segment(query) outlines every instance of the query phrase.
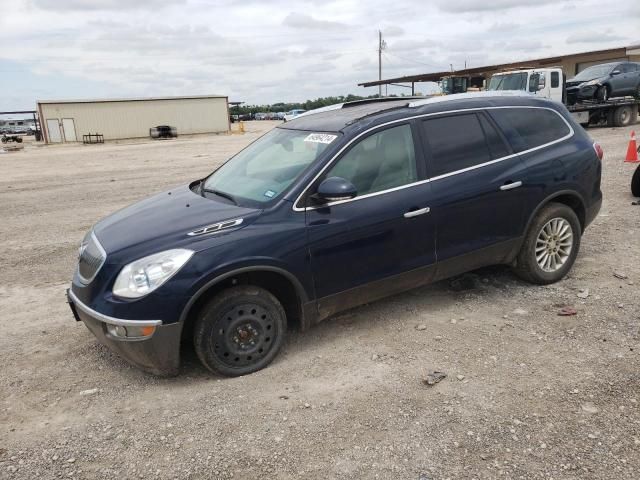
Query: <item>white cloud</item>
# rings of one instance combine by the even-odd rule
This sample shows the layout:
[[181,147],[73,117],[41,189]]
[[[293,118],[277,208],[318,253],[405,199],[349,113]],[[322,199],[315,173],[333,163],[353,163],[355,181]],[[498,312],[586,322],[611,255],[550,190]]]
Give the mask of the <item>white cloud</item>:
[[567,37],[566,42],[570,44],[577,43],[601,44],[607,42],[618,42],[626,40],[626,37],[613,33],[610,31],[602,31],[591,30],[585,31],[577,32]]
[[325,30],[341,30],[347,28],[347,25],[340,22],[325,20],[320,20],[310,15],[301,13],[291,12],[283,19],[283,25],[293,28],[298,29]]
[[[0,44],[11,47],[0,49],[0,103],[7,109],[33,108],[36,98],[52,98],[219,93],[250,103],[303,100],[326,95],[371,94],[378,90],[357,88],[357,83],[378,78],[377,50],[379,29],[388,44],[383,57],[383,78],[450,69],[493,64],[638,43],[637,27],[640,23],[639,0],[619,0],[602,10],[599,0],[561,1],[559,6],[551,0],[498,0],[483,3],[472,0],[421,2],[414,0],[397,0],[392,3],[378,0],[280,0],[15,0],[0,14]],[[392,86],[388,92],[406,92]]]
[[151,8],[157,9],[166,7],[172,4],[184,4],[186,0],[146,0],[142,1],[130,0],[32,0],[31,5],[44,10],[65,11],[84,11],[107,10],[122,10],[141,9],[145,10]]
[[438,6],[442,11],[456,13],[478,12],[501,11],[521,7],[529,7],[540,8],[541,5],[550,4],[559,5],[564,0],[540,0],[533,2],[530,0],[493,0],[489,1],[467,0],[459,0],[455,1],[447,0],[438,0]]

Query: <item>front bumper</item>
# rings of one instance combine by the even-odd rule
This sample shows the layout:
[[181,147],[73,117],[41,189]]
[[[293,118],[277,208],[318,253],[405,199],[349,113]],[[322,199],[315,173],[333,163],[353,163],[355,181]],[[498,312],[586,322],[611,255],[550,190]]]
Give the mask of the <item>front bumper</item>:
[[574,103],[579,100],[590,100],[595,98],[597,91],[600,86],[598,83],[593,85],[583,85],[579,86],[567,87],[566,90],[567,100],[569,104]]
[[[159,320],[129,320],[113,318],[99,313],[81,302],[71,289],[67,289],[67,300],[74,316],[77,321],[82,321],[101,343],[117,353],[131,364],[145,371],[156,375],[167,376],[177,375],[179,371],[180,355],[180,343],[182,327],[181,322],[165,325]],[[150,337],[138,339],[132,338],[118,338],[107,332],[107,324],[125,326],[155,326],[155,332]]]

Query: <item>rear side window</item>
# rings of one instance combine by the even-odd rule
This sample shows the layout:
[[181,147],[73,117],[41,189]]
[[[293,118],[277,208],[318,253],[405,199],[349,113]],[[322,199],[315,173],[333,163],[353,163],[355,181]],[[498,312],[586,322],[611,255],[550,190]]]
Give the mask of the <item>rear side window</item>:
[[559,77],[559,72],[554,71],[552,72],[551,73],[551,88],[555,88],[559,87],[560,82]]
[[502,140],[489,121],[480,114],[471,113],[452,116],[431,118],[422,122],[422,128],[430,153],[429,176],[434,177],[478,165],[508,154],[507,149]]
[[519,152],[541,146],[558,140],[570,134],[570,129],[568,125],[560,115],[551,110],[540,108],[499,108],[490,110],[490,114],[506,134],[514,149]]

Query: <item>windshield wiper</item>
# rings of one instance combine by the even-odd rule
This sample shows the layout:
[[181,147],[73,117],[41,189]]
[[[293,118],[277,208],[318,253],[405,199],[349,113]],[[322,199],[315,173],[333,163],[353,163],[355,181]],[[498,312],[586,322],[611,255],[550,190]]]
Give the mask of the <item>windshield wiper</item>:
[[201,188],[201,195],[204,196],[203,194],[206,193],[211,193],[218,196],[225,198],[231,201],[234,205],[238,205],[238,203],[236,199],[230,194],[218,190],[205,188],[204,186],[204,182],[203,181]]

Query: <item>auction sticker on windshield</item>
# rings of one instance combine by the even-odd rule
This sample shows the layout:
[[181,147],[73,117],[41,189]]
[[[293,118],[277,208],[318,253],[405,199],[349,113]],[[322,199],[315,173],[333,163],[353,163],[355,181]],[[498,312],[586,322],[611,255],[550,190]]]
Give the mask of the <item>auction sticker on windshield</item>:
[[312,133],[307,136],[304,140],[306,142],[329,144],[338,137],[337,135],[318,133]]

